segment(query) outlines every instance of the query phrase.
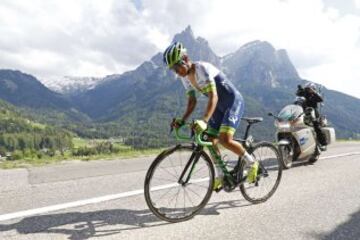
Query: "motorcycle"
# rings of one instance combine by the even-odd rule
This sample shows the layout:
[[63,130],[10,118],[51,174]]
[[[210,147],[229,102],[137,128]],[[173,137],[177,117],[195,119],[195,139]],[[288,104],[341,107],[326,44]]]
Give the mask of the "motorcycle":
[[[267,114],[275,118],[274,124],[276,128],[276,138],[279,151],[282,156],[283,167],[287,169],[292,166],[294,161],[307,161],[311,163],[315,163],[318,160],[321,153],[321,148],[317,141],[316,133],[312,125],[315,120],[315,111],[313,108],[309,107],[303,110],[303,107],[295,104],[289,104],[280,111],[278,115],[271,113]],[[324,134],[328,145],[336,141],[335,132],[334,128],[328,126],[325,116],[321,116],[319,120],[320,122],[321,130]]]

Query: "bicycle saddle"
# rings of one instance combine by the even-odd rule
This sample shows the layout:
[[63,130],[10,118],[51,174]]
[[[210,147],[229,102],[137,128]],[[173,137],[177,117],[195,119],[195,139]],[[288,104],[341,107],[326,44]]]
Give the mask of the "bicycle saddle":
[[246,121],[250,124],[259,123],[257,122],[262,122],[263,120],[263,118],[261,117],[247,118],[249,117],[242,117],[241,119]]

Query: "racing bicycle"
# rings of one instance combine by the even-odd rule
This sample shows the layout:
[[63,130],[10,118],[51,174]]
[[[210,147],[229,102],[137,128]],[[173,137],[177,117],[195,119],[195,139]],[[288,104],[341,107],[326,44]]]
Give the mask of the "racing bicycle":
[[[252,155],[259,165],[256,181],[251,183],[247,181],[247,173],[251,167],[241,158],[235,159],[235,166],[231,167],[221,157],[214,148],[213,143],[209,140],[210,136],[205,132],[198,134],[194,132],[193,127],[191,123],[186,123],[183,127],[175,129],[175,135],[178,140],[189,142],[178,144],[165,150],[158,155],[152,163],[147,172],[144,185],[144,191],[146,202],[150,210],[158,217],[163,220],[170,222],[179,222],[189,220],[197,214],[206,206],[213,192],[214,178],[214,164],[210,157],[211,156],[215,163],[220,166],[224,176],[223,189],[226,192],[230,192],[239,187],[241,192],[245,199],[254,204],[264,202],[270,198],[276,190],[281,180],[282,172],[281,158],[276,146],[269,142],[263,141],[255,143],[252,136],[249,134],[250,128],[253,124],[261,122],[263,118],[242,118],[247,124],[246,131],[243,139],[234,139],[241,143],[248,153]],[[185,126],[192,132],[190,137],[184,134]]]

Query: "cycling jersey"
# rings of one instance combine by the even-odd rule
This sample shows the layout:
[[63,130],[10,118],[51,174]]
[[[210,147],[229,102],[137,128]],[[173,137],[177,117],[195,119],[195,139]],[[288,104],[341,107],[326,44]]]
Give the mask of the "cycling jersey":
[[217,76],[220,72],[220,70],[219,70],[211,64],[210,63],[202,62],[194,62],[195,66],[195,74],[197,85],[193,87],[189,80],[182,78],[182,82],[186,90],[188,95],[192,95],[195,94],[195,90],[199,91],[205,95],[210,91],[215,89],[215,80],[214,82],[215,76]]
[[228,132],[233,134],[238,126],[244,110],[244,105],[243,98],[239,92],[231,82],[227,79],[223,73],[210,63],[202,62],[194,62],[195,66],[195,74],[196,84],[194,87],[189,80],[183,78],[182,81],[188,96],[195,96],[195,92],[196,90],[207,96],[209,92],[216,91],[218,96],[218,102],[215,110],[209,121],[209,127],[208,132],[216,135],[220,132]]

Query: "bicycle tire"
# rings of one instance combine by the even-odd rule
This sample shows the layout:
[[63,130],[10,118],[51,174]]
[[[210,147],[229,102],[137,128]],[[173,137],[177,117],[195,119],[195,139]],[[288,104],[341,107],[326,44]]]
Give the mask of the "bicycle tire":
[[[240,185],[240,190],[245,199],[250,202],[255,204],[264,202],[270,198],[275,192],[278,187],[281,180],[282,174],[282,160],[278,150],[272,143],[266,142],[259,142],[252,147],[249,152],[255,159],[259,161],[259,171],[263,171],[264,173],[259,174],[258,178],[255,184],[253,183],[249,183],[245,182]],[[270,176],[269,172],[271,172],[271,177],[275,178],[274,182],[269,191],[268,192],[266,187],[266,193],[259,196],[254,196],[257,195],[250,192],[256,192],[256,189],[259,190],[259,186],[263,185],[265,180]],[[263,159],[259,152],[261,148],[265,149],[266,148],[272,152],[274,159],[269,157],[265,159]],[[244,173],[247,165],[245,161],[241,161],[240,170]],[[267,161],[265,165],[265,160],[268,160],[269,158],[269,163],[268,163]],[[270,163],[272,165],[266,165]],[[268,176],[265,175],[267,172]],[[261,149],[261,154],[263,151]]]
[[[203,209],[210,199],[213,190],[214,178],[214,167],[209,156],[204,151],[198,152],[199,160],[195,167],[199,167],[193,173],[194,181],[184,186],[176,182],[181,174],[177,174],[182,172],[185,166],[176,166],[170,157],[182,152],[190,154],[190,155],[194,153],[194,148],[190,146],[178,145],[161,153],[152,163],[146,174],[144,185],[144,193],[146,202],[151,212],[159,218],[165,221],[174,223],[188,220],[194,217],[202,209]],[[184,200],[183,215],[179,215],[180,208],[177,208],[178,195],[176,196],[176,201],[173,210],[168,207],[163,207],[160,203],[156,203],[155,200],[156,193],[160,191],[159,188],[163,188],[170,192],[174,190],[170,188],[177,188],[179,194],[182,189],[184,195],[183,198]],[[199,187],[201,182],[196,182],[195,176],[200,169],[207,167],[209,180],[205,178],[204,182],[208,182],[209,186],[201,188],[204,191],[198,191],[187,189],[193,193],[198,194],[200,200],[198,204],[189,208],[185,208],[186,199],[192,203],[193,203],[186,193],[186,188],[191,186],[195,187]],[[161,185],[157,187],[155,186],[156,178],[158,175],[165,179],[161,174],[165,175],[168,171],[166,178],[169,178],[174,174],[174,179],[170,180],[174,182],[167,185]],[[179,159],[183,163],[189,161],[189,159]],[[202,196],[200,192],[204,194],[203,199],[200,199]],[[175,171],[170,170],[174,166]],[[172,210],[176,214],[172,215]],[[161,196],[159,201],[163,200]],[[164,167],[167,163],[168,167]],[[204,174],[206,174],[206,170],[205,168]],[[179,171],[176,169],[182,169]],[[171,186],[168,188],[165,186]]]

